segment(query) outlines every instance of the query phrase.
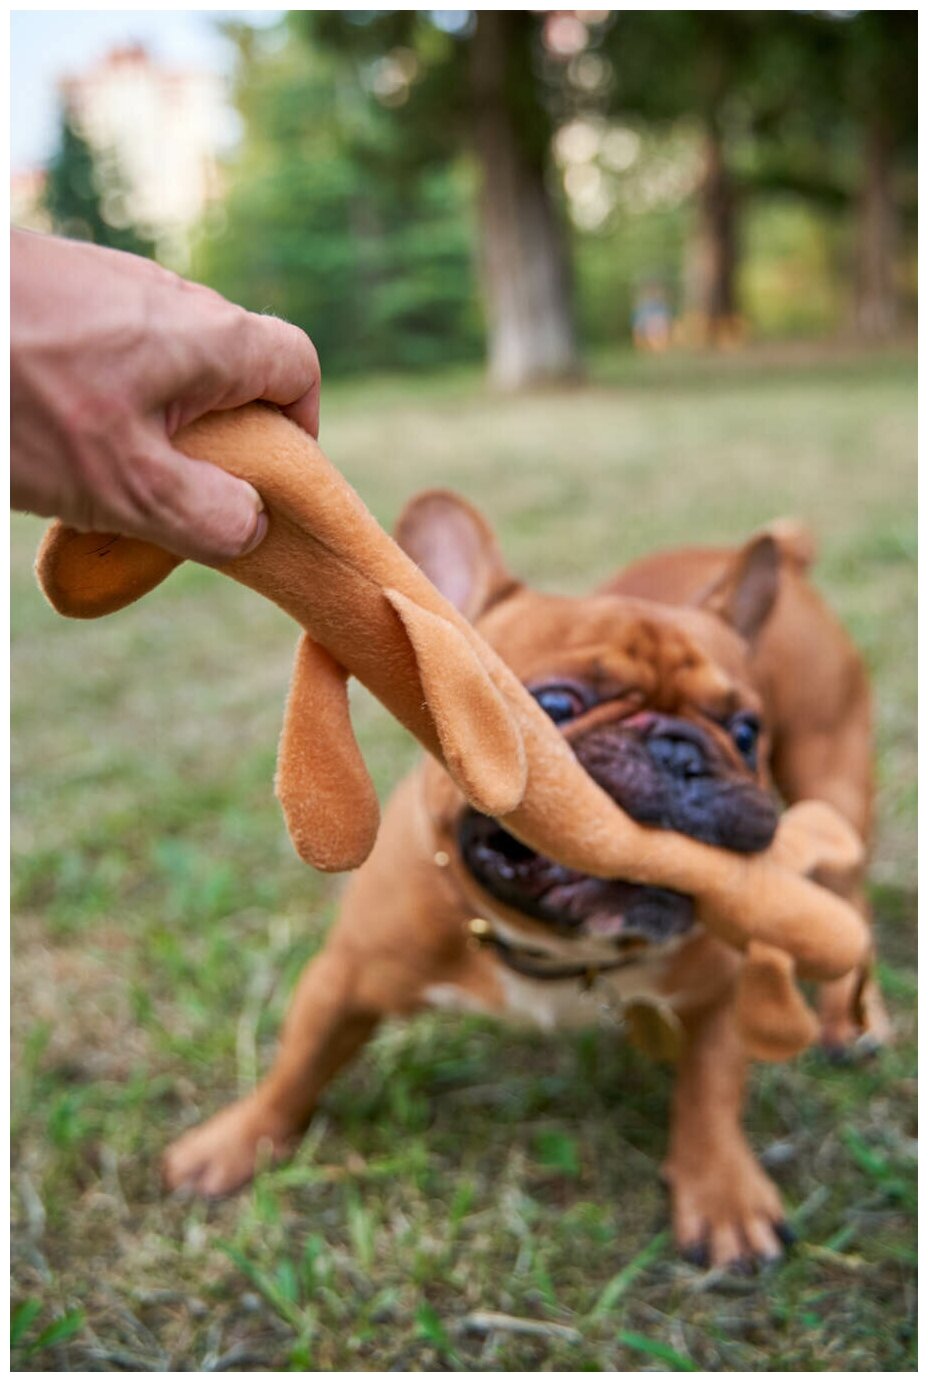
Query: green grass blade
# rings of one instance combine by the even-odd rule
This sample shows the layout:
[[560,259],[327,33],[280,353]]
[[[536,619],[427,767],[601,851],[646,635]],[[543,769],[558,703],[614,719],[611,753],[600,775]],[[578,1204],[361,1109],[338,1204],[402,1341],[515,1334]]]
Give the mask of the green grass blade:
[[459,1366],[459,1360],[443,1323],[436,1311],[427,1301],[423,1301],[416,1307],[415,1316],[418,1335],[431,1344],[443,1358]]
[[42,1308],[42,1303],[34,1299],[29,1299],[17,1306],[12,1313],[10,1327],[10,1348],[16,1347],[28,1331]]
[[30,1354],[64,1341],[79,1332],[83,1327],[85,1318],[83,1310],[73,1310],[54,1321],[35,1338],[28,1346],[26,1352]]
[[669,1232],[663,1231],[655,1236],[638,1254],[609,1281],[599,1296],[590,1313],[592,1319],[598,1318],[612,1310],[625,1294],[631,1285],[664,1250],[669,1242]]
[[629,1331],[620,1331],[618,1338],[625,1346],[668,1364],[671,1370],[684,1371],[695,1371],[699,1370],[694,1363],[663,1342]]

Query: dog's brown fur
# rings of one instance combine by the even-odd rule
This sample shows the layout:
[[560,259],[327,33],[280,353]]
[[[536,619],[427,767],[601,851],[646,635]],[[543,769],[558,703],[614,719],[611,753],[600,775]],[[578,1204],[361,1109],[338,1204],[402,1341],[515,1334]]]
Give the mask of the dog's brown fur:
[[[777,1258],[785,1235],[780,1198],[748,1147],[739,1119],[747,1062],[736,1019],[734,981],[743,960],[698,925],[679,944],[647,946],[638,961],[585,996],[576,980],[543,981],[515,976],[493,948],[475,948],[467,924],[476,916],[564,963],[586,952],[587,938],[563,934],[485,891],[462,858],[459,830],[467,803],[437,763],[428,759],[397,787],[371,857],[349,882],[338,922],[300,980],[273,1067],[254,1092],[175,1142],[165,1157],[166,1184],[210,1195],[229,1193],[250,1179],[261,1156],[284,1157],[296,1146],[328,1081],[360,1050],[382,1019],[440,1005],[537,1020],[547,1026],[595,1019],[603,1002],[643,998],[680,1025],[683,1034],[665,1173],[671,1189],[675,1235],[681,1250],[716,1264]],[[771,777],[787,803],[812,796],[830,802],[867,839],[872,811],[870,701],[863,665],[841,627],[803,575],[809,553],[801,530],[777,524],[742,549],[671,551],[634,564],[587,599],[563,599],[535,592],[513,581],[481,516],[453,496],[431,493],[412,503],[400,523],[399,540],[527,685],[573,673],[598,682],[604,697],[565,730],[576,743],[598,727],[609,732],[652,712],[698,723],[728,779],[764,786]],[[756,773],[740,763],[723,728],[700,712],[687,679],[697,655],[722,668],[737,688],[739,703],[764,715]],[[885,1024],[877,995],[863,972],[822,988],[821,1041],[846,1047],[865,1031],[881,1037]],[[827,880],[865,912],[862,873]]]
[[[869,949],[868,931],[853,907],[805,877],[821,867],[850,868],[862,857],[861,840],[833,809],[823,802],[801,802],[784,818],[772,848],[746,860],[673,829],[654,831],[625,811],[579,762],[545,712],[453,602],[460,594],[469,607],[480,608],[481,579],[496,574],[491,538],[478,515],[460,505],[445,506],[452,557],[443,567],[447,599],[382,529],[308,435],[275,410],[254,404],[201,417],[173,437],[176,448],[248,480],[260,492],[268,513],[268,534],[259,546],[221,569],[283,607],[302,628],[278,756],[277,789],[292,840],[303,860],[329,872],[358,868],[370,853],[379,823],[378,801],[351,730],[347,692],[350,675],[364,683],[446,769],[473,807],[503,822],[509,833],[546,856],[596,877],[675,887],[697,900],[703,925],[748,956],[740,988],[754,994],[739,1020],[754,1050],[764,1049],[775,1026],[782,1051],[807,1045],[810,1017],[791,978],[838,979],[860,964]],[[36,579],[55,609],[74,618],[94,618],[121,609],[158,585],[177,566],[179,558],[149,543],[112,534],[82,533],[55,521],[45,534],[36,561]],[[692,647],[680,674],[703,705],[722,714],[734,691],[724,673]],[[752,565],[761,575],[775,549],[771,538],[762,538]],[[416,528],[426,544],[420,563],[431,570],[427,522]],[[479,574],[469,558],[483,554],[487,571]],[[415,508],[420,518],[438,499],[435,495]]]

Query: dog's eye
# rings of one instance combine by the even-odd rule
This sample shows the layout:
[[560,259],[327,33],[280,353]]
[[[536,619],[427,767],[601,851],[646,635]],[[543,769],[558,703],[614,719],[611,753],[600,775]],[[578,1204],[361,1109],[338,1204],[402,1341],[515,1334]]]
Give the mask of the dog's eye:
[[760,723],[754,715],[747,714],[736,717],[731,723],[729,729],[733,743],[746,764],[752,769],[757,767],[757,751],[760,734]]
[[531,692],[541,707],[556,724],[563,723],[579,715],[585,708],[583,698],[577,690],[567,686],[557,685],[535,689]]

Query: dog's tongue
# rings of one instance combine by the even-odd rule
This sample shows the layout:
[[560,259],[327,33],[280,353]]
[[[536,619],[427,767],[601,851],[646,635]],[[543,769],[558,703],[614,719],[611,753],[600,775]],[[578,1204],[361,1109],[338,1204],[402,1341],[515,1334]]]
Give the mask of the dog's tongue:
[[607,882],[575,875],[543,891],[544,914],[550,919],[558,918],[576,928],[582,927],[585,935],[621,943],[661,944],[685,933],[692,926],[695,915],[692,899],[669,890],[617,880]]
[[607,938],[621,936],[625,930],[627,925],[624,913],[608,912],[603,911],[592,915],[586,921],[586,929],[589,935]]
[[661,944],[683,934],[691,928],[695,915],[692,899],[669,890],[626,884],[620,894],[618,886],[612,889],[613,894],[606,904],[591,909],[586,921],[586,930],[588,935],[622,941]]

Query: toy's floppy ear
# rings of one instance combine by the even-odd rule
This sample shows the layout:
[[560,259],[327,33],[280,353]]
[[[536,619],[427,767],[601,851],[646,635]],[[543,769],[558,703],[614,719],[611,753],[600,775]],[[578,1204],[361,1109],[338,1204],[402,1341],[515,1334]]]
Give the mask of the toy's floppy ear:
[[394,589],[383,592],[399,617],[414,652],[424,697],[433,721],[449,773],[475,808],[492,817],[506,816],[520,805],[526,789],[527,763],[522,734],[516,718],[463,633],[444,618],[429,611]]
[[850,873],[863,862],[864,848],[861,838],[845,818],[826,802],[810,799],[795,803],[782,814],[769,856],[790,871],[807,876],[826,874],[833,879]]
[[343,871],[358,868],[372,850],[380,820],[378,800],[352,730],[349,713],[346,670],[304,632],[298,644],[280,743],[275,787],[294,846],[302,860],[323,871]]
[[515,588],[517,583],[507,569],[493,531],[478,510],[458,495],[446,490],[429,490],[411,498],[395,524],[395,537],[399,544],[450,603],[469,619],[474,619],[504,592]]
[[[787,1060],[806,1048],[817,1036],[818,1021],[807,1006],[795,982],[795,963],[792,957],[771,945],[755,941],[749,943],[737,987],[736,1014],[741,1034],[751,1057],[769,1061]],[[827,873],[832,879],[845,876],[862,862],[864,844],[854,830],[835,809],[823,802],[808,799],[791,805],[782,815],[769,856],[786,869],[805,876]]]
[[82,533],[56,520],[46,531],[38,551],[35,570],[39,586],[55,610],[71,618],[95,618],[118,610],[140,598],[166,578],[183,559],[142,540],[101,533]]
[[818,1021],[806,1004],[795,982],[795,966],[791,957],[781,950],[753,940],[748,946],[736,993],[736,1019],[749,1054],[754,1058],[767,1061],[783,1061],[808,1048],[818,1032]]

